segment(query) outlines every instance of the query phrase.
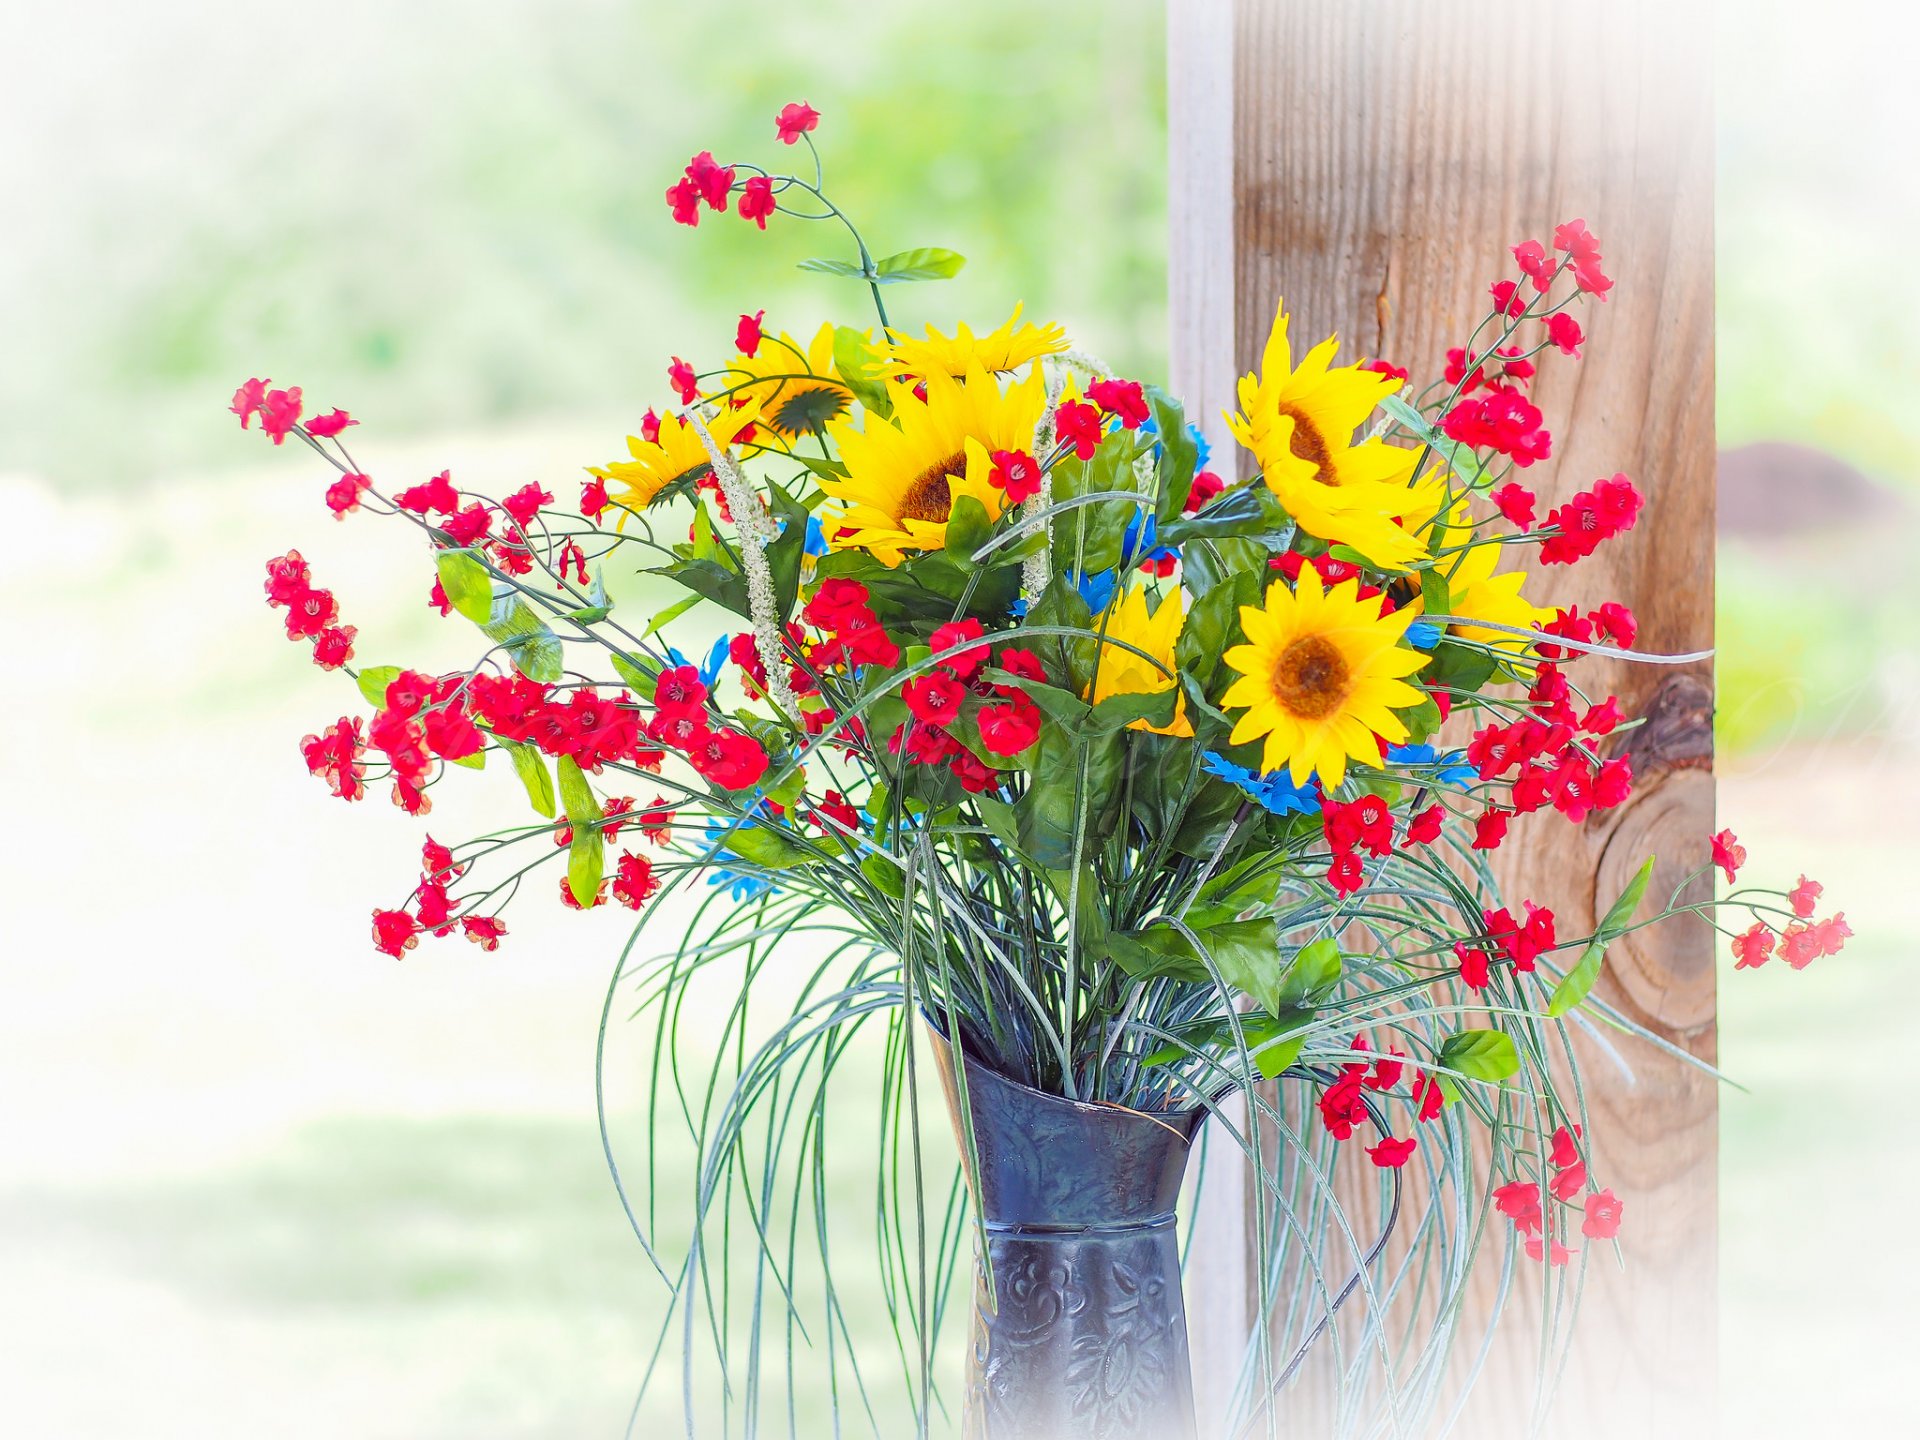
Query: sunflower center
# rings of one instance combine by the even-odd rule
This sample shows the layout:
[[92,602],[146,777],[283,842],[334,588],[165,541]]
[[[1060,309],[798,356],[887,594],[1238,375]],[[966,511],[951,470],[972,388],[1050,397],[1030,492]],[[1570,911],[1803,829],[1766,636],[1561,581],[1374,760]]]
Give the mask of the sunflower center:
[[1328,485],[1339,485],[1338,476],[1332,465],[1330,447],[1310,418],[1293,406],[1281,405],[1280,412],[1294,421],[1288,446],[1295,457],[1310,462],[1316,467],[1313,479]]
[[1352,673],[1342,652],[1325,637],[1316,635],[1297,639],[1287,646],[1274,666],[1271,679],[1275,698],[1284,709],[1300,719],[1320,720],[1336,711],[1349,694]]
[[901,498],[898,513],[899,520],[917,520],[930,523],[944,523],[949,520],[952,506],[951,481],[965,474],[965,458],[963,454],[956,454],[925,471],[914,480]]
[[773,414],[774,425],[787,434],[819,433],[824,431],[827,423],[845,414],[849,408],[847,393],[832,387],[813,387],[789,393],[781,399]]

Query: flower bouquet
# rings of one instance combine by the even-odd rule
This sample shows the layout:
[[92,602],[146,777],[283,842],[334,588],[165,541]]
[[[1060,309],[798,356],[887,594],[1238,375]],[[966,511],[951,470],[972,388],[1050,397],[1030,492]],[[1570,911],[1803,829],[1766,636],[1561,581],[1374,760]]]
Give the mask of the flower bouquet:
[[[1419,1323],[1370,1325],[1342,1366],[1352,1423],[1446,1413],[1463,1379],[1442,1367],[1481,1240],[1533,1261],[1550,1304],[1566,1304],[1569,1261],[1616,1242],[1623,1204],[1589,1166],[1569,1026],[1637,1028],[1592,993],[1613,941],[1679,914],[1725,928],[1744,966],[1834,953],[1849,934],[1843,917],[1814,919],[1819,886],[1710,894],[1715,863],[1732,883],[1743,853],[1724,831],[1692,868],[1643,866],[1590,934],[1561,934],[1550,909],[1502,895],[1490,862],[1517,817],[1553,811],[1575,824],[1626,799],[1633,781],[1619,702],[1582,689],[1582,658],[1691,659],[1638,653],[1627,608],[1545,609],[1527,598],[1528,565],[1569,565],[1636,526],[1642,494],[1616,474],[1545,510],[1521,478],[1552,450],[1528,387],[1537,362],[1573,360],[1585,343],[1576,308],[1609,292],[1596,237],[1578,220],[1516,247],[1485,318],[1424,389],[1385,359],[1338,362],[1335,340],[1296,348],[1284,309],[1228,423],[1245,455],[1216,468],[1175,398],[1110,370],[1022,312],[987,332],[896,327],[888,298],[959,270],[959,255],[930,247],[876,257],[826,190],[809,106],[788,105],[776,125],[801,174],[695,158],[666,196],[676,220],[822,221],[849,251],[803,263],[871,299],[872,318],[797,337],[743,314],[731,356],[707,368],[672,360],[673,408],[646,414],[623,457],[590,467],[576,508],[533,484],[495,499],[434,478],[384,489],[352,457],[344,411],[307,416],[300,390],[249,380],[232,409],[333,466],[326,505],[414,526],[436,609],[478,629],[472,663],[448,674],[356,662],[359,637],[296,551],[269,562],[266,595],[323,668],[344,670],[374,713],[345,716],[301,743],[307,767],[349,802],[379,785],[417,816],[456,767],[512,772],[521,820],[455,846],[425,840],[419,876],[372,919],[375,947],[398,959],[432,936],[501,944],[504,906],[529,882],[570,908],[626,907],[641,915],[611,980],[601,1029],[623,999],[654,1028],[645,1187],[615,1164],[620,1197],[671,1294],[683,1406],[732,1428],[801,1427],[803,1402],[891,1434],[932,1432],[954,1411],[941,1333],[970,1231],[975,1260],[961,1409],[971,1436],[1189,1435],[1194,1425],[1174,1212],[1197,1135],[1251,1167],[1261,1310],[1232,1403],[1244,1428],[1272,1422],[1294,1368],[1356,1294],[1376,1317],[1403,1300]],[[837,1195],[877,1195],[864,1309],[853,1307]],[[921,1113],[932,1082],[945,1087],[956,1145],[943,1153]],[[896,1356],[876,1355],[863,1320],[883,1304]],[[654,1163],[677,1136],[695,1152],[685,1177]],[[675,597],[656,613],[629,613],[645,585]],[[646,922],[687,895],[672,934]],[[678,1187],[686,1205],[663,1223],[658,1200]]]

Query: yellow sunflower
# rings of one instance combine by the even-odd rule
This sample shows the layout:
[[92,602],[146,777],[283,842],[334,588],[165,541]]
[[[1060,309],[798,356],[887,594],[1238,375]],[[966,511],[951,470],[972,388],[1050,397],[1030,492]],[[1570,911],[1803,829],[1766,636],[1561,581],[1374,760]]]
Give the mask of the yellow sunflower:
[[[609,491],[614,502],[623,507],[619,523],[624,524],[627,510],[642,510],[667,487],[681,480],[697,481],[712,469],[708,452],[691,423],[670,414],[660,420],[657,441],[651,442],[632,435],[626,439],[631,459],[588,468],[590,473],[621,487]],[[756,407],[751,404],[737,409],[729,407],[704,422],[716,445],[723,450],[733,445],[741,433],[759,418]]]
[[904,552],[942,550],[954,501],[965,494],[979,501],[991,519],[998,519],[1005,507],[1004,492],[990,484],[991,452],[1005,449],[1030,450],[1045,401],[1044,381],[1037,371],[1005,391],[977,361],[964,382],[937,371],[926,376],[926,400],[919,399],[908,383],[888,382],[894,412],[890,421],[868,414],[864,430],[844,420],[830,422],[827,431],[848,471],[846,478],[822,477],[819,486],[841,509],[822,516],[831,546],[867,550],[889,566],[900,564]]
[[1416,498],[1409,484],[1418,453],[1376,439],[1352,444],[1353,434],[1401,383],[1356,365],[1329,368],[1338,340],[1332,337],[1311,349],[1296,368],[1292,363],[1286,312],[1278,310],[1258,375],[1243,376],[1237,389],[1242,413],[1226,416],[1232,433],[1259,460],[1265,480],[1304,532],[1358,550],[1380,569],[1404,571],[1426,554],[1420,540],[1394,523]]
[[1403,680],[1426,663],[1428,657],[1398,644],[1419,607],[1409,605],[1381,618],[1378,599],[1357,600],[1358,580],[1348,580],[1324,591],[1317,573],[1308,566],[1291,592],[1282,580],[1269,587],[1264,608],[1243,607],[1238,611],[1247,643],[1228,649],[1222,659],[1240,675],[1222,698],[1224,708],[1244,710],[1229,739],[1236,746],[1265,735],[1262,769],[1269,772],[1287,764],[1293,784],[1302,785],[1316,772],[1330,790],[1342,783],[1349,759],[1374,767],[1380,762],[1380,739],[1403,744],[1410,734],[1394,711],[1421,705],[1423,694]]
[[976,337],[966,324],[960,323],[951,339],[929,325],[924,339],[917,339],[889,330],[892,343],[888,346],[885,371],[889,376],[946,374],[961,379],[977,364],[989,372],[1007,373],[1044,355],[1062,352],[1068,348],[1064,328],[1057,323],[1041,325],[1019,323],[1023,307],[1017,304],[1011,318],[996,330]]
[[845,416],[852,406],[853,394],[840,380],[834,364],[834,326],[827,322],[805,348],[783,331],[777,338],[764,336],[755,357],[737,356],[728,373],[728,385],[741,387],[737,393],[758,403],[763,424],[790,446],[810,436],[823,433],[829,423]]
[[[1534,605],[1520,593],[1528,574],[1518,570],[1497,573],[1507,549],[1490,536],[1481,536],[1476,543],[1470,510],[1464,497],[1455,503],[1448,519],[1442,551],[1471,543],[1471,549],[1438,555],[1435,566],[1448,583],[1450,614],[1514,627],[1536,629],[1553,618],[1555,610]],[[1453,635],[1501,648],[1517,656],[1526,650],[1531,642],[1503,631],[1456,623],[1447,627]],[[1430,521],[1423,515],[1409,518],[1409,528],[1424,530]]]
[[[1115,695],[1153,695],[1177,686],[1176,645],[1184,623],[1185,611],[1178,591],[1167,596],[1150,612],[1147,586],[1136,582],[1106,615],[1106,637],[1135,647],[1159,660],[1167,674],[1136,653],[1112,644],[1104,644],[1090,702],[1096,704]],[[1191,736],[1193,732],[1180,697],[1170,723],[1155,727],[1143,719],[1132,722],[1130,727],[1174,736]]]

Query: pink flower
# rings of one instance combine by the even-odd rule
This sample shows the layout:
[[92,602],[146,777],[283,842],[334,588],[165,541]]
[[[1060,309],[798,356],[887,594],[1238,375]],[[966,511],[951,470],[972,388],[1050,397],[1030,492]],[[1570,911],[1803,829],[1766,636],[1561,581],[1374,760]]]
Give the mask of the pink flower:
[[318,438],[331,438],[341,433],[344,429],[359,424],[343,410],[336,408],[327,415],[315,417],[307,422],[307,431]]
[[1734,882],[1739,868],[1744,864],[1747,858],[1747,852],[1730,829],[1724,829],[1711,837],[1711,863],[1721,867],[1729,884]]
[[1612,1239],[1617,1236],[1620,1228],[1623,1204],[1609,1188],[1588,1195],[1584,1202],[1585,1219],[1582,1226],[1582,1235],[1594,1239]]
[[709,208],[717,212],[724,212],[727,208],[728,198],[735,176],[734,167],[723,167],[717,164],[711,152],[703,151],[694,156],[686,168],[687,179],[694,185]]
[[793,145],[802,134],[816,130],[821,114],[806,102],[791,102],[782,108],[776,117],[777,137],[784,144]]
[[1550,289],[1556,266],[1552,258],[1538,241],[1528,240],[1512,247],[1512,254],[1522,270],[1533,282],[1536,291],[1543,294]]
[[1820,883],[1813,881],[1802,875],[1794,889],[1788,893],[1788,898],[1795,915],[1802,919],[1812,918],[1818,900],[1823,892],[1823,887]]
[[741,217],[753,220],[763,232],[766,228],[766,219],[778,208],[770,178],[766,176],[753,176],[746,181],[738,203],[738,212]]
[[263,430],[275,445],[280,445],[298,422],[302,407],[300,386],[267,392],[259,410]]
[[1038,494],[1041,487],[1042,477],[1039,465],[1032,456],[1023,451],[1000,450],[992,452],[991,458],[993,467],[989,475],[989,483],[1004,491],[1009,502],[1021,502]]
[[1776,935],[1762,922],[1756,921],[1745,931],[1734,937],[1731,948],[1736,961],[1734,969],[1759,968],[1771,957],[1776,941]]

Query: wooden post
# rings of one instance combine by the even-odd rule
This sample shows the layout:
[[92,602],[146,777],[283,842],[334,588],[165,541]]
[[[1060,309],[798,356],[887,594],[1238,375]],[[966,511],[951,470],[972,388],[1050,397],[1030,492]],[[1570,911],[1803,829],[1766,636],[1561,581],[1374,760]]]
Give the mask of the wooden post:
[[[1541,604],[1624,602],[1640,617],[1640,648],[1678,653],[1711,646],[1714,512],[1711,10],[1702,0],[1627,0],[1605,7],[1504,0],[1462,6],[1423,0],[1170,0],[1172,378],[1196,415],[1211,418],[1232,402],[1216,350],[1233,343],[1236,375],[1252,368],[1282,295],[1303,338],[1339,332],[1346,356],[1383,356],[1431,378],[1485,310],[1489,280],[1514,272],[1506,246],[1579,216],[1599,235],[1616,287],[1609,302],[1580,308],[1591,344],[1579,360],[1546,355],[1535,395],[1554,434],[1554,459],[1528,473],[1546,508],[1598,477],[1625,470],[1650,497],[1643,523],[1576,568],[1545,573],[1528,588]],[[1630,1078],[1600,1047],[1582,1044],[1597,1179],[1625,1199],[1624,1273],[1599,1246],[1587,1280],[1576,1346],[1546,1433],[1557,1436],[1701,1434],[1714,1426],[1717,1114],[1714,1084],[1687,1064],[1622,1038]],[[1631,734],[1637,793],[1625,807],[1576,828],[1551,812],[1519,822],[1500,858],[1507,892],[1552,906],[1564,935],[1582,932],[1648,852],[1661,856],[1652,892],[1666,894],[1683,868],[1700,864],[1712,825],[1711,670],[1582,665],[1578,677],[1650,722]],[[1703,925],[1676,922],[1612,950],[1598,993],[1693,1056],[1715,1058],[1714,934]],[[1454,1434],[1486,1438],[1525,1433],[1531,1388],[1531,1307],[1520,1301]],[[1196,1333],[1246,1324],[1245,1246],[1214,1234],[1191,1276]],[[1320,1379],[1306,1373],[1296,1393],[1306,1408]],[[1231,210],[1218,193],[1223,168],[1231,172]],[[1496,1269],[1501,1236],[1485,1252]]]

